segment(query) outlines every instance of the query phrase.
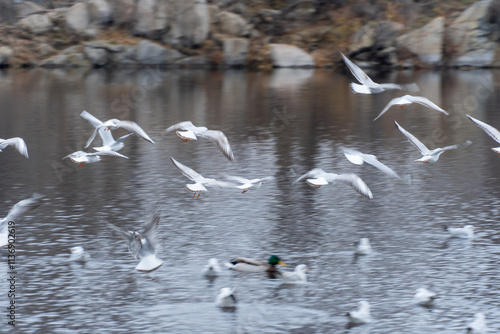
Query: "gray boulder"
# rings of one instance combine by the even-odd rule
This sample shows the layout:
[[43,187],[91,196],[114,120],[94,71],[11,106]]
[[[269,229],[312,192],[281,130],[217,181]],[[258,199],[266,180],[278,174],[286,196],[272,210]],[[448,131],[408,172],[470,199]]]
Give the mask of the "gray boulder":
[[220,31],[225,34],[233,36],[248,36],[250,32],[249,28],[248,28],[246,20],[240,15],[225,11],[223,11],[218,14],[218,19]]
[[14,53],[14,51],[12,48],[5,46],[1,46],[0,49],[0,66],[7,66],[9,62],[9,60]]
[[249,40],[244,38],[230,38],[225,40],[224,40],[223,44],[224,60],[227,65],[233,67],[244,66],[247,58],[249,44]]
[[112,53],[118,53],[123,52],[125,46],[119,45],[115,45],[100,41],[93,41],[85,44],[83,48],[83,52],[87,58],[93,66],[98,67],[104,66],[108,64],[112,58],[110,55]]
[[163,40],[165,43],[173,45],[190,47],[200,45],[205,41],[208,36],[210,28],[210,15],[206,0],[176,0],[174,6],[172,6],[170,16],[171,22],[169,31],[164,35]]
[[490,13],[490,9],[492,4],[492,0],[484,0],[476,2],[459,15],[455,20],[453,20],[446,30],[448,44],[447,48],[450,58],[449,64],[453,66],[463,66],[486,67],[493,65],[497,43],[495,41],[494,33],[497,29],[497,26],[491,22]]
[[97,24],[106,24],[110,22],[112,17],[112,8],[110,4],[105,0],[87,0],[87,7],[89,11],[91,18],[92,23]]
[[[379,50],[394,46],[396,43],[396,38],[400,32],[404,29],[404,25],[395,22],[387,21],[380,21],[382,22],[370,23],[360,28],[351,38],[349,49],[351,55],[355,55],[359,60],[363,57],[357,56],[365,53],[373,53]],[[373,55],[368,55],[368,58],[373,59]]]
[[182,54],[177,51],[172,49],[168,49],[162,46],[147,40],[143,40],[136,44],[136,50],[135,59],[138,64],[145,65],[167,65],[175,63],[178,59],[182,58]]
[[119,26],[131,26],[135,14],[136,8],[136,2],[133,0],[111,0],[111,4],[113,20],[114,25]]
[[397,38],[398,50],[399,54],[407,55],[401,59],[404,62],[407,58],[411,58],[417,65],[425,67],[442,65],[442,53],[444,40],[445,22],[444,17],[437,17],[421,28],[410,32]]
[[40,64],[41,67],[90,67],[90,62],[86,59],[84,55],[80,53],[75,53],[73,54],[59,54],[44,60]]
[[83,33],[89,26],[91,22],[91,17],[87,5],[84,3],[77,3],[71,7],[65,14],[65,19],[66,25],[69,30],[74,33]]
[[20,27],[34,34],[42,34],[47,32],[51,30],[53,26],[53,24],[48,15],[44,14],[34,14],[26,17],[20,20],[17,24]]
[[315,63],[313,57],[309,54],[303,50],[293,45],[285,44],[269,44],[271,57],[272,62],[274,67],[314,67]]
[[14,3],[15,8],[16,16],[22,18],[26,17],[32,14],[41,14],[47,12],[45,8],[38,5],[32,2],[27,1],[19,2]]
[[137,2],[137,6],[135,14],[136,23],[134,27],[134,34],[140,36],[144,36],[155,39],[160,38],[163,32],[167,29],[168,15],[170,11],[171,3],[166,0],[142,0]]

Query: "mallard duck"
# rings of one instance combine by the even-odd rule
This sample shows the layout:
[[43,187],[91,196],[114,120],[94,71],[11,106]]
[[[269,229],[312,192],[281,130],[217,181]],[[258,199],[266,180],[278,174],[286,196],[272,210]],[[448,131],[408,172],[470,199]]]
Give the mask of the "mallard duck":
[[264,272],[273,273],[278,272],[276,265],[286,266],[286,264],[282,262],[278,256],[272,255],[269,259],[267,263],[263,261],[258,260],[249,258],[240,257],[232,259],[231,261],[225,264],[228,268],[234,270],[244,272]]

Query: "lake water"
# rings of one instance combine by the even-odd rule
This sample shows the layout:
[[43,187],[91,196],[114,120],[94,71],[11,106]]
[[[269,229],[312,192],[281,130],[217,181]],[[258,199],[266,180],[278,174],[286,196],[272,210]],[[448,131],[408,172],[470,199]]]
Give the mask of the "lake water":
[[[396,72],[372,75],[376,82],[418,83],[422,94],[451,113],[447,116],[415,104],[404,109],[392,108],[376,122],[372,121],[390,99],[404,94],[396,90],[376,95],[355,95],[349,90],[352,74],[323,70],[278,70],[270,72],[179,70],[163,71],[153,68],[141,70],[5,70],[0,72],[0,138],[23,137],[29,147],[29,161],[10,148],[0,154],[0,216],[4,216],[12,205],[36,191],[47,195],[43,205],[16,223],[16,329],[24,333],[363,333],[461,333],[477,311],[485,313],[491,332],[500,332],[500,234],[497,221],[500,201],[499,156],[489,149],[499,145],[465,117],[465,112],[500,129],[500,73],[492,71]],[[157,142],[153,145],[139,138],[129,138],[121,152],[131,159],[105,157],[103,162],[78,167],[61,157],[83,148],[93,128],[78,115],[84,109],[102,120],[116,118],[136,121]],[[302,262],[310,268],[307,284],[287,285],[263,275],[225,271],[211,282],[200,273],[209,258],[216,257],[222,263],[238,255],[266,260],[272,254],[280,255],[290,270]],[[162,268],[147,274],[134,271],[137,262],[128,252],[126,243],[106,227],[105,221],[130,229],[139,229],[157,203],[163,204],[160,229]],[[275,176],[259,189],[242,194],[237,189],[210,189],[196,200],[184,187],[189,181],[170,163],[171,156],[207,177],[224,179],[225,174],[252,178]],[[237,163],[231,165],[214,144],[207,141],[183,142],[174,133],[164,134],[164,128],[184,120],[224,131],[230,141]],[[305,184],[291,184],[294,179],[316,166],[329,172],[358,174],[372,190],[375,199],[369,200],[342,183],[314,189]],[[469,148],[445,152],[434,165],[414,162],[421,156],[393,125],[395,120],[431,148],[473,140]],[[341,152],[342,145],[374,155],[403,176],[401,180],[388,177],[370,165],[350,165]],[[0,331],[12,332],[7,324],[8,280],[7,252],[3,249],[0,267]],[[346,315],[361,299],[371,302],[373,323],[350,328]],[[222,287],[236,288],[238,307],[233,313],[216,308],[214,298]],[[440,295],[432,309],[412,304],[412,291],[425,286]],[[474,240],[450,239],[441,226],[459,227],[470,223],[478,228]],[[68,248],[81,244],[93,257],[86,265],[68,262]],[[375,253],[355,260],[353,252],[360,237],[369,237]],[[114,137],[128,132],[118,129]]]

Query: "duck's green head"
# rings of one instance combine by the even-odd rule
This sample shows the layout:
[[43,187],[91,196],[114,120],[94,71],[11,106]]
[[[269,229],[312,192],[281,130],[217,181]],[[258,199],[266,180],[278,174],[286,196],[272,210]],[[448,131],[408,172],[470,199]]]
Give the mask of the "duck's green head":
[[286,266],[286,264],[282,262],[278,256],[274,255],[273,255],[269,258],[268,263],[271,265],[276,266],[274,265],[279,265]]

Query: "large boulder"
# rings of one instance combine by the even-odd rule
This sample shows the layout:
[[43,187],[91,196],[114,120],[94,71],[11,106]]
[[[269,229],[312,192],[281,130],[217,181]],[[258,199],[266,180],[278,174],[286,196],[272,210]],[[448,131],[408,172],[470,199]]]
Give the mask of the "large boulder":
[[65,19],[66,25],[69,30],[74,33],[82,33],[89,28],[91,21],[91,17],[87,5],[84,3],[76,3],[67,11],[65,15]]
[[45,8],[38,5],[32,2],[27,1],[19,2],[14,3],[15,7],[16,16],[22,18],[29,16],[27,15],[44,13],[47,11]]
[[191,47],[200,45],[207,39],[210,28],[210,15],[206,0],[177,0],[171,11],[171,22],[169,31],[164,35],[163,40],[165,43],[173,45]]
[[491,66],[494,60],[497,43],[495,41],[495,33],[498,28],[497,26],[498,18],[490,16],[490,11],[492,4],[492,0],[483,0],[475,3],[460,14],[456,19],[451,22],[446,31],[448,44],[446,49],[449,57],[450,57],[449,64],[453,66],[465,66],[484,67]]
[[442,53],[444,40],[445,22],[444,17],[437,17],[421,28],[417,29],[399,37],[397,40],[398,50],[398,54],[403,55],[400,60],[404,62],[410,57],[414,64],[423,67],[438,66],[442,65]]
[[248,36],[250,32],[246,20],[240,15],[225,11],[223,11],[218,14],[218,19],[220,31],[225,34],[233,36]]
[[42,34],[47,32],[51,30],[53,26],[53,24],[47,14],[33,14],[20,20],[17,25],[26,30],[34,34]]
[[136,44],[136,50],[135,59],[138,64],[143,65],[169,65],[175,63],[178,59],[182,58],[182,54],[177,51],[172,49],[168,49],[160,45],[147,40],[143,40]]
[[245,65],[246,60],[248,52],[249,40],[244,38],[229,38],[223,41],[224,62],[229,66],[236,67],[241,67]]
[[171,10],[170,8],[172,5],[168,0],[142,0],[137,2],[135,15],[136,21],[134,28],[134,35],[143,36],[156,39],[160,38],[165,30],[166,32],[168,25],[168,16]]
[[359,59],[363,59],[364,54],[366,54],[366,58],[371,59],[375,58],[373,54],[378,52],[380,50],[394,46],[396,43],[396,38],[404,28],[404,25],[399,23],[388,21],[380,21],[382,22],[370,23],[362,27],[351,37],[349,49],[351,55],[355,56]]
[[111,4],[113,16],[113,21],[114,25],[119,26],[125,26],[127,27],[132,25],[132,23],[136,9],[136,2],[133,0],[111,0]]
[[110,22],[112,18],[112,8],[110,4],[105,0],[87,0],[87,6],[90,13],[91,19],[93,24],[106,24]]
[[5,46],[1,46],[0,49],[0,66],[6,66],[9,64],[9,60],[13,54],[14,52],[12,48]]
[[87,42],[83,47],[83,51],[86,57],[94,67],[99,67],[107,65],[111,59],[110,54],[113,53],[117,53],[121,52],[125,49],[122,45],[118,45],[110,44],[106,42],[98,41]]
[[315,63],[313,57],[309,54],[303,50],[293,45],[285,44],[269,44],[272,62],[274,67],[314,67]]

